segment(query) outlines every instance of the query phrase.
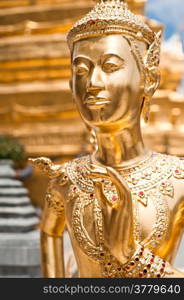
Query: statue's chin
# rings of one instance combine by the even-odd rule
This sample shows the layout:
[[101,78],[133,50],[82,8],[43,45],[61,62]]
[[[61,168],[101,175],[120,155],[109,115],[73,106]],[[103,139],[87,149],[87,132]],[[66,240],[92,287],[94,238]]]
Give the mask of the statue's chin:
[[126,117],[121,117],[123,118],[114,120],[110,119],[104,120],[87,120],[85,119],[84,121],[87,126],[97,130],[101,130],[108,133],[109,132],[113,130],[114,131],[118,131],[124,128],[129,127],[128,125],[130,124],[130,123]]

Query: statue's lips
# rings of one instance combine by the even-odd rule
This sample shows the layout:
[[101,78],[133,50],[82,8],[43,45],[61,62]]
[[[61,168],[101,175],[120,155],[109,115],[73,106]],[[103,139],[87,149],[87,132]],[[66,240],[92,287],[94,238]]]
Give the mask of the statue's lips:
[[87,98],[85,101],[84,99],[84,104],[86,104],[86,105],[91,107],[92,106],[103,106],[110,103],[110,100],[109,100],[105,98],[98,97],[94,98],[96,97],[91,97]]

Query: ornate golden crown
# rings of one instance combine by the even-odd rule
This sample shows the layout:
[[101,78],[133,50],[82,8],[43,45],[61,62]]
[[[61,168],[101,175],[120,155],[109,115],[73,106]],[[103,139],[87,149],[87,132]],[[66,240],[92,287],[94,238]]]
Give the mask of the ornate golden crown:
[[138,40],[143,41],[149,45],[152,44],[155,38],[155,34],[144,22],[142,17],[134,14],[129,10],[127,4],[122,0],[96,0],[97,4],[95,6],[87,15],[77,22],[69,32],[67,38],[70,50],[72,49],[73,43],[79,40],[84,39],[88,37],[99,36],[106,34],[110,34],[119,33],[125,35],[131,36]]
[[[110,34],[122,34],[127,40],[130,45],[138,67],[145,81],[152,80],[150,70],[157,69],[157,73],[159,73],[158,69],[160,58],[160,49],[162,34],[161,32],[155,33],[149,26],[144,23],[143,17],[133,14],[128,8],[127,4],[122,0],[96,0],[97,4],[95,6],[87,15],[77,22],[69,32],[67,38],[68,44],[71,51],[72,51],[74,42],[90,37],[102,36]],[[135,40],[141,41],[145,42],[148,46],[147,52],[144,58],[141,55],[138,46],[135,42]]]

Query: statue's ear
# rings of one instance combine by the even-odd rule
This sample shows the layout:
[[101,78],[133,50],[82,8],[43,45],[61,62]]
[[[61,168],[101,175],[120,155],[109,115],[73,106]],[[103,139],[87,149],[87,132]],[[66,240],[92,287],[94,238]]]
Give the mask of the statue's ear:
[[145,95],[149,97],[150,98],[152,97],[159,86],[160,82],[160,72],[158,67],[152,67],[147,70],[147,74],[145,82],[144,91]]
[[149,48],[145,59],[145,67],[146,75],[144,91],[145,95],[151,98],[158,87],[160,82],[160,74],[159,67],[160,57],[161,41],[162,37],[162,33],[161,31],[156,34],[154,41]]

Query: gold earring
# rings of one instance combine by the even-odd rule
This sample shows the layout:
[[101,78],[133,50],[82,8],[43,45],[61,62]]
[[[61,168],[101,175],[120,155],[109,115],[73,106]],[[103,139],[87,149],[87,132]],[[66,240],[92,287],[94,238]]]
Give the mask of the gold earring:
[[143,99],[144,103],[143,104],[143,108],[142,110],[143,116],[145,123],[147,123],[149,119],[150,107],[150,98],[148,96],[144,96]]

